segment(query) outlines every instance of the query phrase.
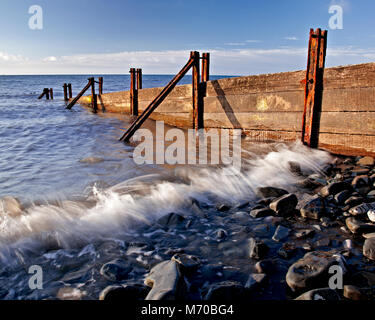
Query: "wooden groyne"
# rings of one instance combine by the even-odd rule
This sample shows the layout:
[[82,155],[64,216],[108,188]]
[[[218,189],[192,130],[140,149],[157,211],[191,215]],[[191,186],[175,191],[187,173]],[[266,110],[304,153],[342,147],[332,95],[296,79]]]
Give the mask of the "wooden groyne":
[[[324,68],[327,33],[319,30],[310,32],[309,50],[307,71],[300,71],[239,77],[208,81],[208,70],[206,71],[207,79],[202,78],[203,82],[198,81],[200,106],[204,128],[240,128],[247,135],[257,141],[281,141],[302,140],[305,144],[340,154],[351,155],[368,155],[375,156],[375,63],[329,68]],[[177,85],[149,116],[152,120],[162,120],[167,124],[184,128],[195,127],[194,113],[197,109],[194,105],[193,85]],[[137,113],[141,114],[165,88],[156,88],[142,89],[141,84],[129,91],[100,94],[97,100],[97,109],[109,112],[134,114],[134,95],[136,91]],[[78,103],[92,107],[95,94],[79,98]]]

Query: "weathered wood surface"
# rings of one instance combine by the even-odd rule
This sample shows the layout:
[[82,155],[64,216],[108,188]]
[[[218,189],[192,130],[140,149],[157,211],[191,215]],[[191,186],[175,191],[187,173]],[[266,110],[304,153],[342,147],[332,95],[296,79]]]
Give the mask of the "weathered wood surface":
[[[304,87],[300,82],[307,76],[305,71],[290,72],[223,79],[206,82],[203,101],[204,109],[204,127],[242,128],[249,137],[257,141],[272,140],[293,140],[300,139],[302,126],[302,116],[304,105]],[[319,148],[344,154],[368,155],[375,155],[375,63],[325,69],[322,109],[319,115],[320,126],[319,143]],[[155,120],[164,120],[166,124],[187,128],[192,128],[193,120],[192,85],[180,85],[175,87],[169,95],[149,117]],[[130,113],[129,91],[123,92],[108,93],[101,95],[98,104],[108,112]],[[143,112],[153,99],[161,92],[163,87],[138,90],[139,112]],[[91,97],[81,97],[79,103],[91,105]]]

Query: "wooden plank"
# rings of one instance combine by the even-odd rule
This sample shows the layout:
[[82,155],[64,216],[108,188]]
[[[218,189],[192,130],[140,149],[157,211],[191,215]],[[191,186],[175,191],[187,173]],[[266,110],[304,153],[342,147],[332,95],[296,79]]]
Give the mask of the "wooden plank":
[[348,134],[371,135],[375,135],[375,111],[373,112],[322,112],[320,115],[320,133],[339,133]]
[[325,88],[323,92],[322,111],[335,111],[339,112],[354,111],[375,111],[375,87],[371,87],[369,88],[361,88],[327,89]]

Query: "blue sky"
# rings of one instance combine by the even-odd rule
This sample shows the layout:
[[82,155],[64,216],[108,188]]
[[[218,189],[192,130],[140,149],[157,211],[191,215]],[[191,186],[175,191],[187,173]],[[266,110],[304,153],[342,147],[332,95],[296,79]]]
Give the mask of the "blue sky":
[[[64,0],[0,0],[0,74],[128,73],[129,67],[139,67],[149,74],[168,74],[177,72],[187,59],[190,50],[209,51],[212,57],[211,72],[215,74],[255,74],[305,69],[308,35],[309,29],[319,27],[329,30],[328,43],[327,65],[331,66],[375,61],[375,24],[374,20],[375,4],[374,0],[316,0],[312,1],[290,0],[246,0],[229,1],[215,0],[137,0]],[[343,9],[344,26],[342,30],[330,30],[328,23],[331,16],[328,11],[331,5],[340,5]],[[31,5],[39,5],[43,10],[43,30],[30,30],[28,22],[31,15],[28,11]]]

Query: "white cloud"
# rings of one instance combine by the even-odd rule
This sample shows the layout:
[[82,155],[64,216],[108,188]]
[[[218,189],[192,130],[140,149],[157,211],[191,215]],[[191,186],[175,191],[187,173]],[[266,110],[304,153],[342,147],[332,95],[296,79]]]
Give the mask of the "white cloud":
[[[52,56],[39,60],[31,60],[19,55],[0,53],[0,74],[6,74],[106,74],[110,73],[117,74],[127,74],[130,67],[142,68],[145,74],[176,74],[187,61],[191,52],[187,50],[171,50],[167,51],[131,51],[112,53],[101,53],[81,54],[66,56]],[[211,74],[241,75],[280,72],[306,69],[307,47],[280,47],[271,49],[237,48],[220,48],[216,49],[201,48],[197,51],[211,53]],[[333,47],[327,49],[327,66],[354,64],[375,61],[375,49],[364,49],[352,47]]]
[[232,43],[225,43],[226,46],[243,46],[247,43],[239,42],[234,42],[236,43],[230,42]]
[[259,43],[262,41],[258,40],[246,40],[247,43]]
[[296,37],[292,36],[288,37],[284,37],[285,40],[294,41],[300,40]]

